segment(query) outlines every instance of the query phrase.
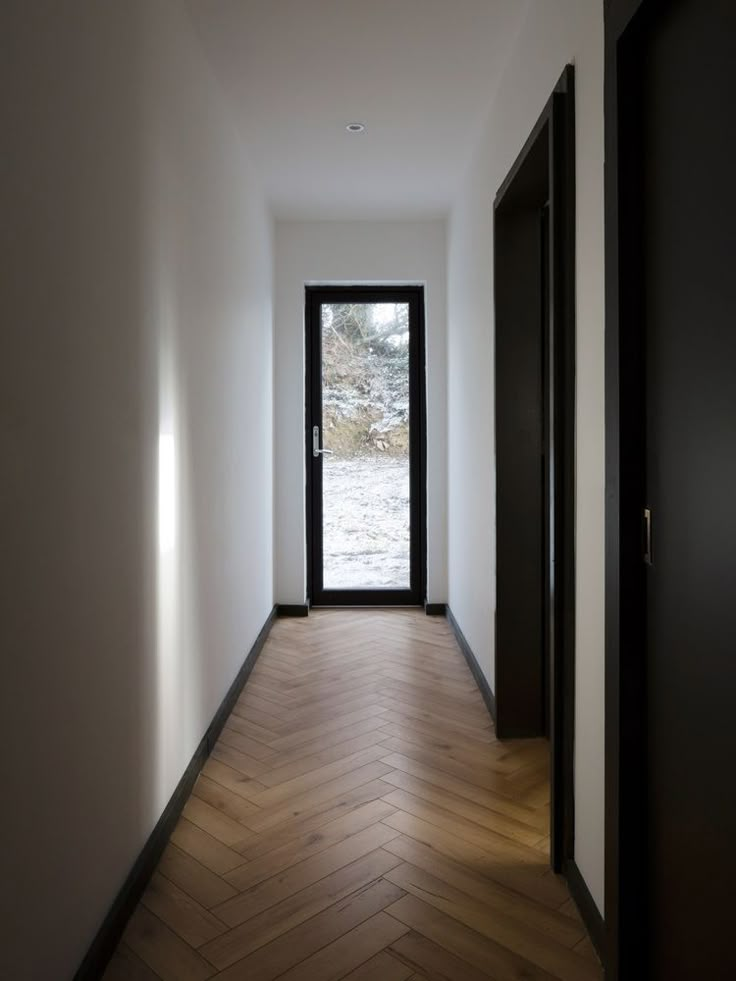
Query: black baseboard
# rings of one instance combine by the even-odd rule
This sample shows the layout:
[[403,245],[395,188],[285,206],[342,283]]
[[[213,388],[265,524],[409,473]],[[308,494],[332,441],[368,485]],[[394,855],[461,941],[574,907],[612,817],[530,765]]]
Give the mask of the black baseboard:
[[468,664],[480,691],[493,722],[496,724],[496,704],[495,697],[485,676],[482,671],[472,650],[464,636],[450,608],[447,604],[446,611],[446,617],[453,631],[459,646]]
[[564,864],[563,873],[566,879],[570,893],[579,911],[600,960],[605,969],[606,963],[605,951],[606,947],[605,934],[605,922],[574,859],[569,859]]
[[425,614],[431,616],[445,616],[447,612],[447,604],[443,603],[425,603]]
[[276,607],[276,615],[279,617],[307,617],[309,613],[309,603],[305,604],[278,604]]
[[102,977],[126,927],[128,921],[144,892],[198,777],[258,658],[276,616],[277,608],[273,607],[237,675],[207,729],[172,796],[138,857],[102,924],[75,976],[73,981],[97,981]]

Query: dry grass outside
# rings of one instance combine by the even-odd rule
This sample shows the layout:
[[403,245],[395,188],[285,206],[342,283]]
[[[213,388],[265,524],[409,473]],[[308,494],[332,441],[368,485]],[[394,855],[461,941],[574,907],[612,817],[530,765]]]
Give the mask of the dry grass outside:
[[409,456],[409,428],[407,422],[386,429],[382,428],[383,413],[380,409],[367,407],[352,413],[350,417],[343,417],[330,407],[324,407],[324,420],[325,446],[342,458],[361,457],[372,455],[395,457]]

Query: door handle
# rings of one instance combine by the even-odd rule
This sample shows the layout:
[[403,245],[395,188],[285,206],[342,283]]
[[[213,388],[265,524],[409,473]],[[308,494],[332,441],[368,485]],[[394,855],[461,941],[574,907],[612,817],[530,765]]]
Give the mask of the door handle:
[[653,566],[652,555],[652,513],[650,508],[645,508],[643,513],[644,523],[643,532],[644,530],[644,561],[646,565]]
[[312,433],[313,441],[312,449],[313,451],[313,457],[317,458],[322,454],[332,454],[334,451],[328,449],[320,448],[319,444],[320,442],[320,431],[319,426],[314,425]]

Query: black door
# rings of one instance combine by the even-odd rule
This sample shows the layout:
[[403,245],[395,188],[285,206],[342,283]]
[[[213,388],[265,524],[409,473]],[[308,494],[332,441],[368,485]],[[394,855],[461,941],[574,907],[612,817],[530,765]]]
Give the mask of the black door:
[[686,0],[663,9],[650,31],[642,94],[645,119],[643,134],[646,372],[646,507],[651,510],[651,564],[646,573],[647,606],[650,914],[652,977],[660,981],[699,977],[736,978],[736,959],[730,923],[734,909],[733,837],[736,832],[736,498],[736,242],[734,106],[736,95],[736,5],[725,0]]
[[307,404],[306,421],[308,564],[309,595],[312,605],[418,605],[424,602],[425,584],[424,505],[425,495],[423,325],[423,292],[421,287],[307,287],[306,295]]
[[[618,46],[618,144],[621,390],[622,447],[621,474],[621,662],[638,649],[642,659],[640,704],[635,693],[637,668],[633,661],[621,673],[620,787],[631,820],[620,841],[620,889],[630,889],[641,867],[644,925],[639,963],[626,966],[628,937],[637,935],[624,904],[618,907],[624,933],[618,937],[619,977],[670,981],[736,978],[736,955],[733,940],[736,810],[736,424],[736,143],[733,124],[736,89],[736,5],[730,0],[653,0],[642,4]],[[639,785],[631,783],[626,730],[636,735],[639,703],[643,722],[637,748],[645,764]],[[626,436],[628,404],[640,405],[640,481],[625,450],[636,451],[636,435]],[[636,566],[625,539],[627,523],[639,520],[643,543]],[[638,820],[645,834],[641,852],[635,848],[637,811],[626,789],[641,787]],[[627,592],[640,577],[641,613],[630,617],[638,602]],[[639,617],[640,648],[630,627]],[[638,484],[638,516],[630,489]]]

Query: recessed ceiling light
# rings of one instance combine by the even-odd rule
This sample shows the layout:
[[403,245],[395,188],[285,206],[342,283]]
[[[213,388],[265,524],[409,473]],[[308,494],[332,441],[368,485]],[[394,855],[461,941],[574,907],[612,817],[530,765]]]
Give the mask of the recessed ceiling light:
[[354,122],[347,125],[346,130],[351,133],[360,133],[365,131],[365,125],[361,123]]

